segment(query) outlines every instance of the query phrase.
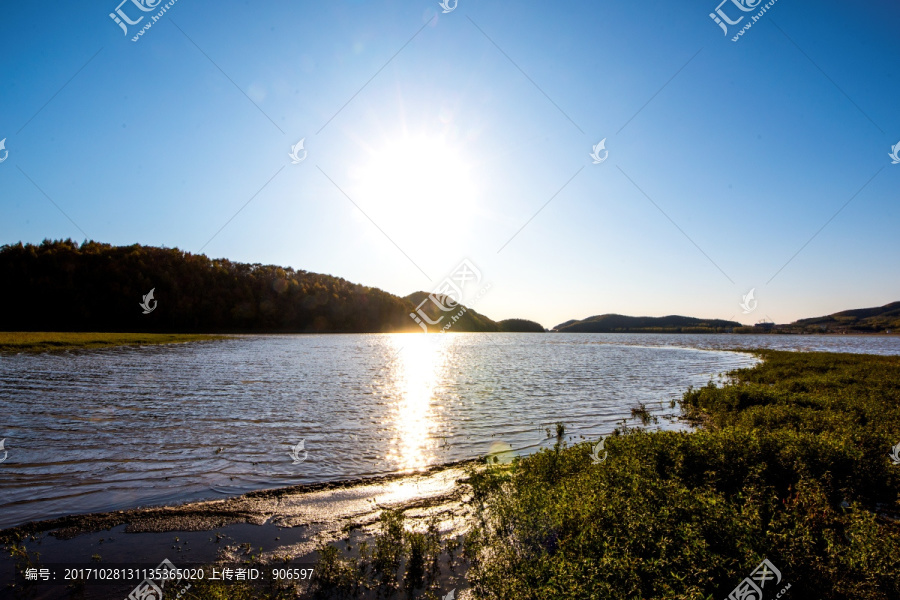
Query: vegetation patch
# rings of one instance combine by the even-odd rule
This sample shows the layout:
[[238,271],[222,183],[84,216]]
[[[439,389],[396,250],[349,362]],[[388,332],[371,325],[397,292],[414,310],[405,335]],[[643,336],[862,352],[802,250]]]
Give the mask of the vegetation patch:
[[86,332],[0,332],[0,352],[43,352],[57,350],[86,349],[128,345],[154,345],[226,339],[225,336],[202,334],[166,334],[144,333],[108,333]]
[[753,368],[734,371],[728,384],[687,391],[681,402],[686,415],[706,425],[696,432],[650,432],[621,428],[605,443],[608,459],[596,465],[588,443],[567,447],[564,442],[515,463],[509,470],[488,469],[471,477],[479,519],[469,537],[477,549],[467,576],[477,599],[605,598],[687,599],[724,598],[766,558],[782,572],[781,587],[791,584],[787,598],[887,599],[900,597],[900,468],[889,459],[890,447],[900,441],[900,357],[761,351],[764,362]]

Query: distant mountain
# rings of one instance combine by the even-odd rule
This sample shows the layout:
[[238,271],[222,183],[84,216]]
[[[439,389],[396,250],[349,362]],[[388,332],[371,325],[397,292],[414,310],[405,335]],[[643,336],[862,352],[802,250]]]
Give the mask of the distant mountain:
[[900,302],[893,302],[881,307],[847,310],[821,317],[801,319],[789,325],[784,326],[778,325],[775,329],[800,329],[804,332],[823,332],[834,333],[857,332],[876,332],[895,331],[900,332]]
[[[436,296],[448,311],[436,305],[427,292],[416,292],[402,298],[379,289],[348,282],[342,278],[272,265],[248,264],[206,257],[176,249],[137,245],[117,246],[95,242],[45,241],[38,245],[17,243],[0,247],[0,278],[5,288],[0,297],[0,331],[192,332],[379,332],[422,331],[412,317],[420,307],[431,322],[429,331],[447,330],[457,332],[544,332],[542,325],[522,319],[509,319],[497,322],[463,305],[450,306],[446,298]],[[787,325],[762,324],[747,328],[734,321],[677,316],[639,317],[608,314],[560,323],[553,330],[564,332],[695,333],[735,332],[740,333],[874,333],[900,330],[900,301],[881,307],[849,310],[822,317],[803,319]],[[145,298],[153,289],[153,299]]]
[[[501,331],[500,325],[489,318],[461,304],[453,305],[451,301],[447,296],[435,295],[435,299],[445,308],[451,309],[445,311],[433,301],[429,299],[430,293],[422,291],[417,291],[403,298],[415,309],[419,309],[426,314],[430,322],[422,319],[422,323],[427,326],[429,332],[438,332],[442,330],[456,332],[496,332]],[[422,325],[418,325],[420,332]],[[413,313],[418,311],[409,310]]]
[[710,333],[725,332],[742,325],[737,322],[718,319],[701,319],[676,315],[661,317],[633,317],[615,314],[605,314],[589,317],[582,320],[570,320],[556,326],[553,331],[569,333],[611,333],[615,332],[632,333]]
[[900,332],[900,302],[894,302],[881,307],[848,310],[821,317],[801,319],[789,324],[760,323],[755,326],[743,326],[738,322],[716,319],[702,319],[680,316],[652,317],[633,317],[614,314],[599,315],[580,320],[570,320],[556,326],[553,331],[571,333],[611,333],[615,332],[636,333],[768,333],[794,334],[837,333],[869,333]]
[[[441,330],[459,332],[545,332],[544,327],[535,322],[523,319],[509,319],[497,322],[462,304],[453,305],[448,297],[441,295],[433,296],[446,310],[436,304],[434,300],[430,300],[431,294],[420,290],[403,298],[419,309],[423,310],[430,321],[438,321],[434,324],[424,319],[421,320],[428,328],[428,332],[440,332]],[[416,315],[421,318],[417,310]]]
[[500,330],[504,332],[535,332],[542,333],[546,331],[543,326],[533,321],[522,319],[507,319],[499,322]]

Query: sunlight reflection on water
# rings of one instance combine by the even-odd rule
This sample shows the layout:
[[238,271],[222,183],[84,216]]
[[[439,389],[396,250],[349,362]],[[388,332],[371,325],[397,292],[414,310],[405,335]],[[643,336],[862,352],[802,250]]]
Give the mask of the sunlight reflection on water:
[[[900,353],[900,338],[840,338],[792,336],[713,336],[582,334],[448,334],[244,336],[222,342],[25,355],[0,355],[0,435],[9,458],[0,464],[0,527],[78,512],[112,510],[213,497],[287,485],[342,480],[419,469],[435,464],[484,456],[502,444],[521,456],[553,445],[544,430],[564,421],[569,444],[609,434],[642,401],[667,429],[680,426],[667,420],[679,411],[668,404],[690,386],[704,385],[715,374],[754,363],[751,355],[698,350],[764,346]],[[303,439],[306,459],[295,464],[290,450]]]
[[437,334],[409,335],[398,334],[389,337],[396,350],[396,358],[393,362],[392,373],[396,399],[392,417],[394,432],[388,459],[394,462],[398,470],[405,471],[424,468],[436,461],[437,441],[433,434],[439,428],[435,394],[438,382],[444,379],[447,366],[451,360],[454,336]]

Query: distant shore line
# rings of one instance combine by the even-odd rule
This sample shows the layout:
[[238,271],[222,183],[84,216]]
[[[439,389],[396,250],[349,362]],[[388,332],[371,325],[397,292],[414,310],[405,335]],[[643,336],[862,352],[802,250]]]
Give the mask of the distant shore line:
[[228,339],[228,335],[212,334],[159,333],[117,333],[95,332],[0,332],[0,352],[9,353],[25,352],[30,353],[127,346],[157,345]]
[[[375,334],[392,335],[400,333],[423,335],[419,332],[252,332],[230,333],[129,333],[107,332],[0,332],[0,353],[34,353],[129,346],[162,345],[206,341],[221,341],[247,335],[350,335]],[[748,327],[746,331],[718,331],[642,330],[587,332],[566,332],[548,331],[543,333],[558,333],[579,335],[588,334],[645,335],[659,334],[674,335],[738,335],[757,334],[791,336],[827,337],[834,336],[897,337],[900,332],[815,332],[761,331]],[[466,332],[460,331],[456,333],[538,333],[534,332]]]

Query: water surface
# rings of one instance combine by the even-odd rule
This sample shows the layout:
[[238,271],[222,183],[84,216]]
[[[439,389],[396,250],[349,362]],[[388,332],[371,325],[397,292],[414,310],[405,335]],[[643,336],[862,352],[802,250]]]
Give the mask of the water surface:
[[[900,354],[900,337],[572,334],[401,334],[397,335],[333,335],[247,336],[224,341],[0,357],[0,439],[6,438],[7,461],[0,463],[0,528],[62,515],[219,497],[263,488],[354,478],[419,469],[429,465],[482,456],[499,441],[524,454],[552,444],[544,430],[562,420],[575,441],[607,435],[643,401],[660,420],[654,427],[675,427],[670,400],[728,370],[754,364],[753,356],[723,349],[766,347]],[[302,440],[305,447],[292,459],[292,449]]]

